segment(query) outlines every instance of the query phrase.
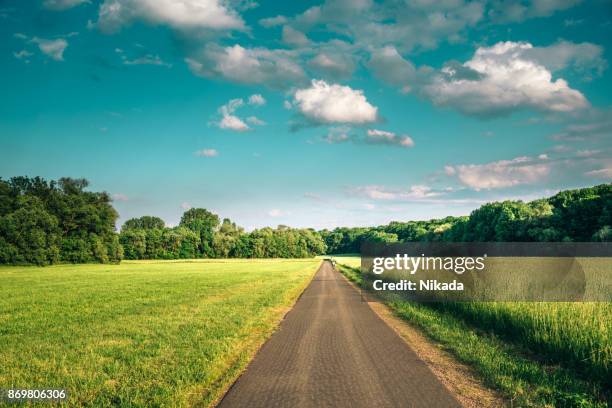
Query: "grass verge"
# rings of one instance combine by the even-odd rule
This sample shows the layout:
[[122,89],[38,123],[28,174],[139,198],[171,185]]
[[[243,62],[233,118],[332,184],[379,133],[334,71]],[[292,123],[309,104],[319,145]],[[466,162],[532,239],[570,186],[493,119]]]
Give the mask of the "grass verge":
[[[478,321],[478,314],[470,315],[459,313],[449,305],[436,308],[436,304],[422,304],[404,301],[394,301],[387,304],[397,316],[408,321],[420,329],[430,338],[439,343],[460,361],[473,367],[487,385],[500,391],[510,402],[511,406],[526,407],[607,407],[609,395],[605,395],[603,386],[596,381],[590,382],[580,378],[576,371],[556,365],[548,364],[537,357],[530,349],[520,342],[507,341],[509,336],[499,336],[491,326],[486,330],[474,323]],[[348,278],[359,285],[363,283],[359,269],[340,264],[339,270]],[[484,317],[491,313],[503,313],[495,303],[480,304]]]

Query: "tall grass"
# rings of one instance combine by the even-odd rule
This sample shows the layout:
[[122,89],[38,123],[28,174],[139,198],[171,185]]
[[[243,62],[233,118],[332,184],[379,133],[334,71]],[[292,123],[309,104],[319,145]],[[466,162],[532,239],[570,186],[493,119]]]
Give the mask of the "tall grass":
[[[443,343],[462,360],[475,366],[488,383],[501,390],[516,402],[525,406],[540,406],[548,404],[555,406],[606,406],[602,399],[610,399],[612,354],[612,304],[608,302],[461,302],[420,303],[403,301],[389,303],[399,316],[419,326],[431,337]],[[363,280],[355,258],[348,262],[338,259],[344,265],[339,268],[349,278],[360,285]]]
[[473,326],[490,331],[513,342],[524,346],[544,360],[562,365],[576,370],[582,377],[599,382],[605,387],[611,387],[612,340],[612,304],[604,302],[594,303],[556,302],[450,302],[430,304],[430,307],[448,311],[456,317],[460,317]]

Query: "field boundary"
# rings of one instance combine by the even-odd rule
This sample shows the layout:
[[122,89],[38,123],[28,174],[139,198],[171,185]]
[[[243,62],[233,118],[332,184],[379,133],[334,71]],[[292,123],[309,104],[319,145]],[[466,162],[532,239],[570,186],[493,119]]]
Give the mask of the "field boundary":
[[228,372],[237,371],[234,375],[227,377],[233,377],[233,381],[228,381],[225,386],[222,387],[217,390],[218,396],[210,401],[208,404],[209,407],[215,407],[219,404],[232,388],[239,378],[243,375],[262,348],[278,330],[281,324],[286,318],[288,314],[292,311],[295,305],[303,295],[305,290],[310,284],[325,261],[321,260],[309,279],[295,291],[298,293],[294,300],[287,306],[281,309],[282,315],[271,332],[267,335],[262,343],[253,350],[248,352],[245,358],[247,362],[242,368],[239,367],[241,359],[240,358],[228,368]]

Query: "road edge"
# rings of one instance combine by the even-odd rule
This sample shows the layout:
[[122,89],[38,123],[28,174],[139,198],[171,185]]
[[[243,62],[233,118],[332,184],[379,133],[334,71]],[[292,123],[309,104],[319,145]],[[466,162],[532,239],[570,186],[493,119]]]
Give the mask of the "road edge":
[[[388,306],[381,302],[369,302],[362,300],[367,303],[371,310],[396,333],[405,343],[426,364],[436,377],[459,402],[464,408],[479,408],[500,407],[508,405],[498,392],[484,385],[483,381],[479,379],[474,370],[467,365],[458,361],[449,353],[442,349],[440,345],[427,338],[420,330],[406,321],[396,316]],[[335,270],[357,291],[362,291],[336,267]]]
[[307,280],[292,303],[284,308],[282,309],[281,317],[276,324],[275,328],[261,344],[249,355],[248,362],[243,368],[236,373],[234,380],[228,383],[226,387],[222,388],[218,395],[218,397],[213,400],[211,400],[207,406],[210,408],[217,407],[229,392],[239,379],[246,371],[263,347],[278,330],[283,321],[287,318],[287,316],[293,309],[311,283],[323,265],[326,260],[321,260],[318,266],[311,276],[309,280]]

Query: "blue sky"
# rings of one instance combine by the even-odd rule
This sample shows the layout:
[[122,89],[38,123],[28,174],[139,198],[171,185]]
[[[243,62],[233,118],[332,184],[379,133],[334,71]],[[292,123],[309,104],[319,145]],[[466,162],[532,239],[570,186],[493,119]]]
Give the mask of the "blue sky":
[[612,45],[612,5],[610,1],[541,0],[521,1],[380,1],[268,2],[248,0],[47,0],[39,1],[0,1],[0,82],[0,176],[86,177],[93,188],[111,193],[122,220],[146,214],[160,216],[173,226],[187,207],[205,207],[250,229],[281,224],[327,228],[467,214],[486,200],[533,199],[564,189],[609,182],[612,178],[612,78],[609,67]]

